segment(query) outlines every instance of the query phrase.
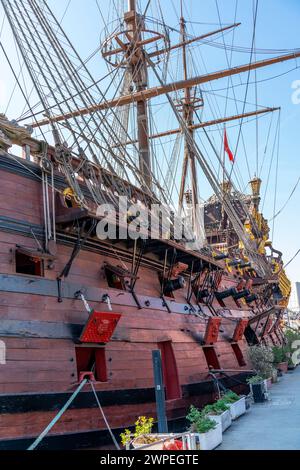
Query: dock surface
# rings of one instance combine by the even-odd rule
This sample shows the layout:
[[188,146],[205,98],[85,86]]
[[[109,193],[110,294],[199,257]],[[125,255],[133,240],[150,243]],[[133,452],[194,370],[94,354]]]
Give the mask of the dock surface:
[[295,371],[289,372],[280,378],[280,382],[272,385],[270,392],[270,401],[262,404],[253,404],[246,414],[234,422],[230,428],[223,434],[223,444],[216,450],[300,450],[300,365]]

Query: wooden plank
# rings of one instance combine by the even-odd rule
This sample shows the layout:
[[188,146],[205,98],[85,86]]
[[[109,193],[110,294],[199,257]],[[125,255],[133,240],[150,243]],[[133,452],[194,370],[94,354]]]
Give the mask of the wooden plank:
[[[46,279],[20,275],[14,275],[0,274],[0,291],[23,294],[29,294],[53,297],[57,298],[58,292],[56,280],[50,280]],[[75,293],[81,290],[85,295],[88,301],[92,301],[99,302],[103,295],[109,293],[113,305],[120,306],[124,305],[137,307],[131,294],[126,292],[121,292],[115,289],[101,289],[93,287],[88,287],[81,284],[76,284],[62,281],[62,297],[65,299],[74,299]],[[158,298],[138,295],[139,300],[145,310],[162,310],[162,300]],[[172,302],[172,312],[190,315],[186,309],[186,305]],[[150,306],[146,307],[145,302],[150,300]]]
[[43,371],[44,370],[39,371],[21,370],[15,375],[5,366],[1,366],[1,379],[2,383],[8,383],[8,384],[29,382],[33,383],[37,383],[45,381],[50,382],[58,382],[69,383],[69,384],[77,382],[77,373],[62,371],[55,371],[51,370]]
[[70,349],[69,348],[63,349],[50,348],[44,349],[32,349],[26,348],[13,349],[7,346],[6,355],[6,359],[8,363],[14,362],[14,361],[18,362],[27,361],[38,361],[42,362],[47,360],[48,361],[69,361],[74,360],[74,348]]
[[5,343],[8,350],[11,349],[23,350],[28,348],[29,349],[35,350],[35,349],[43,351],[54,350],[58,350],[62,349],[66,351],[74,351],[74,342],[70,340],[51,339],[29,338],[22,338],[4,337],[0,337]]

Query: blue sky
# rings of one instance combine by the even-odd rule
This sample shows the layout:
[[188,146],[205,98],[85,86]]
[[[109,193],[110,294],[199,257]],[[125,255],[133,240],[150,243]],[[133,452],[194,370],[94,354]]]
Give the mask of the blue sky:
[[[300,79],[300,59],[283,64],[279,64],[257,72],[258,88],[258,104],[262,106],[281,106],[281,123],[276,210],[280,209],[285,203],[300,174],[299,144],[300,138],[300,106],[292,103],[293,82]],[[223,24],[233,24],[237,5],[236,21],[243,23],[234,31],[234,43],[242,52],[227,53],[232,66],[248,63],[250,55],[248,50],[251,46],[253,27],[253,0],[185,0],[184,5],[184,12],[190,34],[198,34],[219,28],[219,15]],[[256,48],[262,50],[277,50],[273,55],[279,55],[279,50],[286,51],[300,47],[299,27],[300,19],[300,2],[296,0],[259,0],[256,34]],[[95,0],[72,0],[63,21],[64,27],[83,58],[87,57],[99,44],[104,25]],[[217,106],[219,116],[236,114],[237,109],[234,97],[239,100],[238,111],[242,112],[246,89],[247,74],[235,77],[231,83],[226,78],[203,88],[206,104],[201,116],[203,120],[210,119],[215,115]],[[268,115],[258,120],[259,140],[258,168],[265,160],[262,175],[264,182],[263,193],[270,173],[268,190],[266,194],[264,208],[265,215],[269,218],[274,214],[274,203],[277,149],[277,141],[274,145],[278,115],[273,116],[269,142],[266,150],[267,137],[272,117]],[[273,238],[275,247],[284,252],[285,261],[289,260],[300,247],[299,234],[298,208],[300,201],[300,186],[283,212],[276,220]],[[190,64],[190,72],[200,74],[216,70],[221,70],[227,67],[226,56],[222,48],[223,38],[219,36],[215,38],[216,44],[202,44],[199,49],[192,50],[194,65]],[[244,184],[249,180],[249,173],[253,177],[256,170],[256,124],[254,120],[242,126],[248,162],[248,166],[241,141],[236,156],[237,164]],[[14,85],[11,73],[1,52],[0,57],[0,112],[4,111]],[[178,27],[179,0],[161,0],[160,4],[167,24]],[[114,6],[126,5],[126,0],[98,0],[106,24],[110,22],[115,13]],[[14,45],[6,22],[0,38],[18,72],[18,63]],[[20,115],[24,103],[20,94],[16,91],[8,110],[8,115],[12,118]],[[254,81],[255,76],[251,73],[248,91],[246,112],[255,109],[256,102]],[[90,64],[90,68],[98,78],[106,74],[106,65],[98,54]],[[69,0],[49,0],[49,4],[60,19],[64,12]],[[240,127],[236,124],[226,126],[231,147],[235,150]],[[167,114],[157,113],[157,127],[175,125],[174,120],[168,110]],[[300,280],[298,269],[300,262],[300,256],[287,270],[292,281]],[[203,198],[209,197],[210,190],[201,172],[199,172],[200,193]],[[209,133],[217,148],[221,148],[221,129],[209,129]],[[158,0],[152,0],[148,15],[152,17],[157,15]],[[212,157],[204,136],[199,134],[199,143],[207,152],[208,156]],[[233,37],[231,32],[224,37],[225,44],[231,45]],[[257,60],[268,58],[271,54],[257,54]],[[228,84],[235,87],[229,91],[228,100],[225,99]],[[147,2],[144,0],[138,3],[143,9]],[[0,6],[0,20],[2,24],[3,10]]]

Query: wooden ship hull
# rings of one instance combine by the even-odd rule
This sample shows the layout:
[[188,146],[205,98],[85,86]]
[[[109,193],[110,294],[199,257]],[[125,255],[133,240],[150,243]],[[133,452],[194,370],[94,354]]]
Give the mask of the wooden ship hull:
[[[71,256],[76,238],[68,224],[57,226],[57,253],[53,256],[38,253],[37,242],[43,240],[43,224],[41,171],[38,165],[11,156],[3,152],[0,157],[1,226],[0,233],[1,266],[0,283],[0,339],[6,345],[6,365],[0,366],[0,449],[25,449],[53,418],[77,387],[84,357],[80,355],[83,348],[104,351],[99,361],[95,386],[106,416],[113,431],[117,437],[124,427],[130,427],[139,415],[156,416],[156,411],[152,359],[152,350],[162,350],[167,403],[167,415],[170,429],[178,429],[182,424],[188,408],[191,404],[201,406],[214,399],[216,391],[209,367],[228,371],[226,375],[219,375],[224,385],[241,392],[246,391],[245,380],[251,368],[247,358],[248,343],[254,340],[244,335],[245,324],[241,326],[241,320],[256,318],[252,326],[254,336],[272,344],[281,342],[279,330],[269,334],[265,330],[265,318],[272,319],[276,310],[259,315],[251,308],[227,298],[222,308],[215,298],[210,305],[196,301],[194,297],[188,304],[186,289],[178,290],[172,299],[163,300],[160,295],[159,273],[163,268],[164,253],[168,246],[159,240],[143,257],[135,289],[135,297],[129,292],[109,287],[104,270],[106,266],[127,266],[130,271],[132,260],[132,249],[121,243],[113,244],[90,237],[74,261],[67,279],[63,280],[59,294],[57,278]],[[89,385],[88,384],[41,445],[42,449],[85,448],[107,446],[111,440]],[[112,311],[122,315],[109,343],[99,346],[79,343],[79,339],[88,316],[81,300],[74,297],[77,291],[82,291],[90,306],[98,311],[109,312],[108,305],[101,300],[108,295],[111,300]],[[193,261],[221,274],[220,287],[228,289],[237,285],[238,281],[233,274],[228,274],[221,263],[207,257],[186,252],[178,246],[178,259],[190,265]],[[41,262],[43,271],[34,276],[17,273],[16,254],[26,251],[36,263]],[[58,174],[55,183],[59,187],[63,181]],[[217,326],[209,322],[218,319]]]

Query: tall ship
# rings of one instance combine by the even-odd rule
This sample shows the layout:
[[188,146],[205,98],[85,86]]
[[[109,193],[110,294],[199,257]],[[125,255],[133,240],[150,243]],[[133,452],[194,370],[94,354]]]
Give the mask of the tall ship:
[[[10,41],[15,43],[20,63],[20,74],[14,66],[2,35],[1,46],[25,107],[21,117],[0,114],[0,337],[1,353],[0,376],[0,450],[26,450],[61,409],[84,378],[89,377],[92,382],[85,385],[68,409],[39,445],[39,449],[65,449],[106,448],[113,444],[109,428],[116,438],[140,416],[156,416],[152,351],[161,350],[168,425],[170,430],[181,430],[190,404],[201,407],[215,398],[217,379],[225,387],[243,393],[251,368],[247,354],[248,347],[255,344],[278,345],[283,343],[282,320],[290,295],[290,283],[285,273],[282,253],[272,245],[269,226],[261,211],[262,179],[254,169],[245,192],[237,186],[235,176],[235,153],[229,145],[229,123],[238,122],[241,130],[245,120],[275,113],[279,109],[255,107],[252,111],[231,115],[217,114],[210,122],[202,119],[206,103],[205,87],[222,79],[237,76],[249,77],[250,72],[300,57],[299,50],[258,60],[253,59],[242,65],[205,73],[190,65],[194,49],[234,31],[240,23],[216,26],[212,32],[190,32],[184,2],[177,2],[179,25],[171,26],[163,15],[159,2],[114,1],[109,9],[117,18],[106,24],[101,44],[91,58],[106,64],[107,72],[104,78],[97,79],[88,60],[82,59],[63,28],[61,20],[45,0],[1,0]],[[222,152],[207,129],[221,128]],[[200,195],[202,180],[210,186],[211,198],[204,200]],[[208,148],[218,166],[218,172],[208,157]],[[103,415],[97,410],[100,402]]]

